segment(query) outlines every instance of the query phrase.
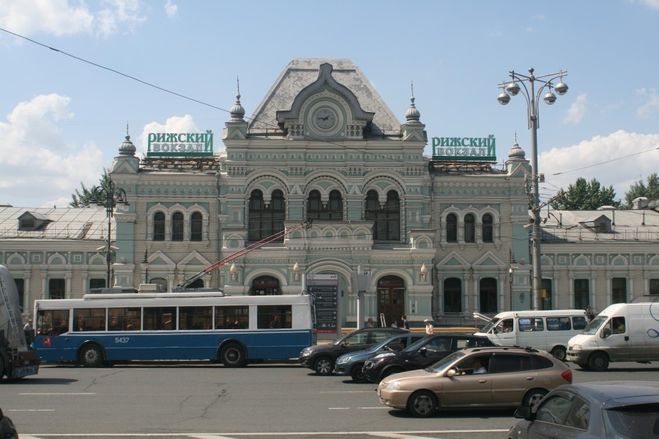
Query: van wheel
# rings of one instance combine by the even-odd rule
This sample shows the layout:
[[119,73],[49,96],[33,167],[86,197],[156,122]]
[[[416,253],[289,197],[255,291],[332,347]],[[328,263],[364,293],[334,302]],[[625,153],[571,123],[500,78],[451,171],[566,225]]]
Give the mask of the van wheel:
[[100,367],[103,363],[103,357],[104,359],[102,348],[96,344],[92,343],[82,347],[79,354],[79,362],[85,367]]
[[326,356],[322,356],[315,360],[314,367],[315,372],[319,375],[329,375],[332,373],[334,366],[332,359]]
[[355,365],[354,365],[351,371],[351,376],[353,381],[361,383],[366,381],[365,373],[364,375],[363,370],[363,363],[359,363]]
[[431,391],[421,390],[412,394],[408,400],[407,407],[408,411],[415,417],[430,417],[438,410],[439,404],[436,397]]
[[564,346],[555,346],[550,352],[552,356],[561,361],[565,361],[566,355],[566,350]]
[[547,390],[541,389],[533,389],[528,391],[523,400],[521,405],[534,409],[543,397],[547,394]]
[[225,367],[240,367],[245,365],[246,363],[245,355],[242,348],[239,344],[235,343],[231,343],[222,348],[220,356],[221,360]]
[[607,355],[603,352],[596,352],[591,354],[588,360],[588,366],[590,370],[597,371],[603,371],[607,369],[609,364],[609,360]]

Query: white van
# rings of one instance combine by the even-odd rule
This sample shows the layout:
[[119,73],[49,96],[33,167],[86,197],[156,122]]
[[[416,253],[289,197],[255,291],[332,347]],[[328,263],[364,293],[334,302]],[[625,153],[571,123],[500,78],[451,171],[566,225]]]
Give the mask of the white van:
[[580,335],[575,336],[569,340],[567,356],[567,360],[576,363],[584,369],[599,371],[606,370],[610,362],[630,361],[639,362],[659,361],[659,303],[620,303],[610,305],[594,318]]
[[510,311],[497,314],[477,335],[487,336],[494,343],[501,346],[513,346],[532,347],[550,352],[556,358],[563,361],[566,357],[566,348],[569,339],[583,330],[588,322],[584,310],[545,310],[541,311]]

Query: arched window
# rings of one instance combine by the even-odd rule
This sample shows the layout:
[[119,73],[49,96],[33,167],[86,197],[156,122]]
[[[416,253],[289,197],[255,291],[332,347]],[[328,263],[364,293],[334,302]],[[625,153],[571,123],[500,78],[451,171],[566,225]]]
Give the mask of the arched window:
[[160,211],[156,211],[153,216],[153,241],[165,241],[165,214]]
[[280,288],[279,281],[275,277],[269,276],[261,276],[253,280],[251,287],[249,291],[249,295],[281,295],[282,293]]
[[496,279],[492,278],[484,278],[480,280],[480,312],[483,313],[495,314],[497,311],[497,283]]
[[[270,204],[266,206],[263,197],[263,193],[259,190],[254,190],[250,196],[249,209],[249,220],[248,241],[259,241],[273,234],[284,230],[285,210],[285,199],[281,190],[276,190],[272,192]],[[283,241],[283,237],[275,241],[279,242]]]
[[374,221],[373,234],[373,239],[379,241],[400,241],[400,203],[398,193],[392,190],[387,193],[387,199],[383,207],[380,207],[379,198],[376,191],[372,190],[367,192],[365,211],[365,219]]
[[307,202],[307,218],[313,219],[318,220],[316,219],[321,219],[322,211],[321,193],[317,190],[312,190],[309,194]]
[[446,216],[446,242],[457,242],[457,218],[456,214],[451,213]]
[[482,238],[483,242],[488,243],[493,243],[493,217],[490,213],[485,213],[482,218]]
[[470,243],[475,242],[475,217],[472,213],[465,215],[464,220],[464,241]]
[[328,215],[328,220],[339,221],[343,221],[343,207],[342,196],[339,190],[332,190],[329,195]]
[[462,289],[461,280],[458,278],[448,278],[444,280],[444,312],[456,312],[454,313],[462,312]]
[[182,212],[174,212],[172,216],[172,241],[183,241],[184,233],[184,216]]
[[192,212],[190,219],[190,241],[202,241],[202,234],[203,226],[202,221],[203,217],[201,212]]

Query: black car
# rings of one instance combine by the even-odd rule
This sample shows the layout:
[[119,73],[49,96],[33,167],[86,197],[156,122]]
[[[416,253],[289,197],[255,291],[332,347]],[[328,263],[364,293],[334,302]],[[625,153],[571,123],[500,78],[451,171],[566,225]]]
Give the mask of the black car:
[[487,337],[456,333],[444,333],[427,336],[399,352],[386,352],[378,355],[366,361],[362,370],[365,377],[368,381],[377,383],[391,374],[411,370],[424,368],[433,364],[453,352],[468,347],[480,347],[495,346]]
[[305,348],[301,351],[299,359],[302,365],[314,370],[320,375],[330,375],[334,369],[336,359],[339,356],[352,351],[361,350],[387,339],[396,334],[409,332],[407,330],[391,327],[389,328],[367,328],[356,330],[329,344],[319,344]]

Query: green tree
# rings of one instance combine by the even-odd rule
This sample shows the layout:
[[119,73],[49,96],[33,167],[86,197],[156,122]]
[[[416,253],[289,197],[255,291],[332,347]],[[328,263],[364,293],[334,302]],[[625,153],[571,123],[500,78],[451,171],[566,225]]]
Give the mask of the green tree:
[[550,204],[554,209],[561,210],[595,210],[600,207],[607,205],[620,207],[620,202],[615,200],[616,195],[612,186],[606,187],[602,187],[600,183],[597,179],[593,179],[589,182],[580,176],[574,184],[569,185],[567,190],[560,189],[558,193]]
[[625,195],[626,207],[631,208],[633,200],[639,197],[645,197],[651,200],[659,200],[659,177],[657,173],[652,173],[647,178],[647,186],[641,180],[631,185],[629,190]]
[[72,194],[72,200],[69,204],[70,207],[78,208],[87,207],[93,204],[96,204],[94,200],[94,192],[99,186],[109,191],[111,180],[107,169],[103,169],[103,174],[99,180],[99,184],[88,188],[81,182],[81,189],[76,189],[74,194]]

